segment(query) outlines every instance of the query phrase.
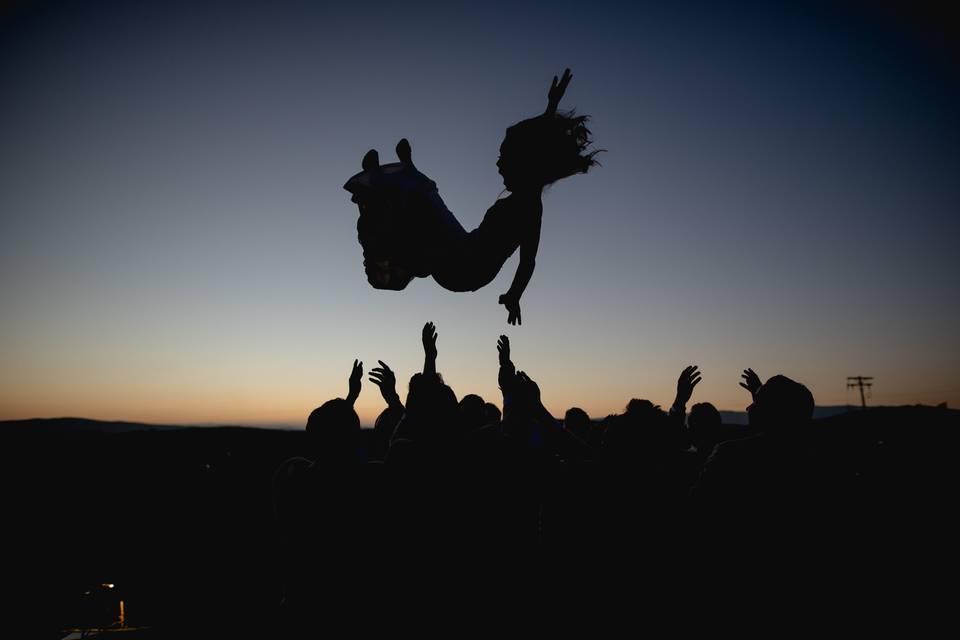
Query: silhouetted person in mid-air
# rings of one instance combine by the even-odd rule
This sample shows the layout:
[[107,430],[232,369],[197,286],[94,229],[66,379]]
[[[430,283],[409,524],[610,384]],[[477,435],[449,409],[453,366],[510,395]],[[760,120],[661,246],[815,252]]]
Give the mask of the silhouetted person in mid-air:
[[559,81],[555,76],[548,94],[548,106],[543,114],[508,127],[497,164],[509,197],[495,201],[477,228],[468,233],[442,201],[434,182],[414,168],[410,144],[403,138],[395,148],[401,162],[380,166],[377,151],[371,150],[363,157],[363,171],[344,184],[359,207],[358,236],[364,251],[364,266],[369,281],[375,288],[401,290],[415,277],[432,276],[437,283],[450,291],[475,291],[493,281],[507,259],[519,248],[521,258],[510,289],[498,299],[507,308],[509,324],[521,323],[520,299],[533,274],[540,237],[543,188],[575,173],[584,173],[597,162],[593,158],[598,151],[586,151],[591,142],[585,116],[556,110],[572,76],[567,68]]

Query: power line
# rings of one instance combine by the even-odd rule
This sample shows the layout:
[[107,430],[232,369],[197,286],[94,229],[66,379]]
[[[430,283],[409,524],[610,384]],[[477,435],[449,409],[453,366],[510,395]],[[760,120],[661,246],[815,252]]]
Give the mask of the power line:
[[873,377],[871,376],[849,376],[847,379],[847,388],[859,388],[861,398],[862,408],[866,408],[864,389],[871,389]]

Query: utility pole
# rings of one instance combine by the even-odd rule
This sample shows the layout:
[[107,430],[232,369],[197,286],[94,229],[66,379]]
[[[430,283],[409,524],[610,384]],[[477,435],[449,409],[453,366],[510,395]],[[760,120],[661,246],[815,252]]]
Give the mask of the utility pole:
[[872,383],[873,377],[865,376],[851,376],[847,378],[847,388],[859,388],[861,397],[862,409],[866,408],[864,389],[868,389],[872,388]]

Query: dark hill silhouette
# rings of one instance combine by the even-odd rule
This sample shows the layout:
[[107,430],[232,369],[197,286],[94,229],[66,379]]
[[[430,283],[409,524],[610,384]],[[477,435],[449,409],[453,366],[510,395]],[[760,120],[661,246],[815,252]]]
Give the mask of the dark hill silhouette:
[[60,418],[36,418],[32,419],[0,421],[0,431],[24,429],[52,431],[64,430],[73,431],[116,433],[135,431],[163,431],[184,428],[180,425],[169,425],[116,421],[103,421],[92,419],[73,417],[64,417]]

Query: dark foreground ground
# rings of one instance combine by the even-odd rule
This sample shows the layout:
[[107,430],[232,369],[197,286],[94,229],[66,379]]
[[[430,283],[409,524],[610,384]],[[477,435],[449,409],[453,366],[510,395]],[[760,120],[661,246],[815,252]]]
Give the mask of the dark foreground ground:
[[[238,428],[185,428],[149,431],[6,423],[0,426],[0,453],[3,471],[6,581],[13,594],[6,597],[6,624],[27,630],[20,637],[61,638],[63,628],[108,624],[122,598],[127,626],[150,626],[152,637],[186,637],[185,629],[233,629],[269,626],[278,618],[281,595],[280,554],[271,496],[272,476],[282,461],[305,453],[305,434],[300,432]],[[856,520],[859,508],[872,520],[857,533],[876,558],[877,575],[889,574],[893,567],[947,574],[955,559],[955,456],[960,428],[960,412],[928,407],[878,408],[817,420],[812,427],[824,455],[846,470],[859,487],[856,499],[870,504],[850,504],[849,520],[812,523],[828,539]],[[714,517],[683,544],[708,545],[730,523]],[[581,587],[586,590],[631,592],[637,581],[619,579]],[[384,539],[369,555],[402,553]],[[643,516],[642,507],[625,498],[617,508]],[[355,595],[359,600],[377,592],[381,585],[370,583]],[[448,545],[454,551],[451,564],[475,550]],[[595,481],[580,470],[565,482]],[[633,551],[658,555],[664,550],[639,547]],[[724,556],[725,549],[717,548],[704,555]],[[592,485],[588,493],[605,491],[601,485]],[[605,557],[602,549],[582,556]],[[579,541],[570,539],[568,549],[576,549]],[[410,576],[410,588],[416,588],[417,576]],[[694,572],[689,581],[702,581]]]

